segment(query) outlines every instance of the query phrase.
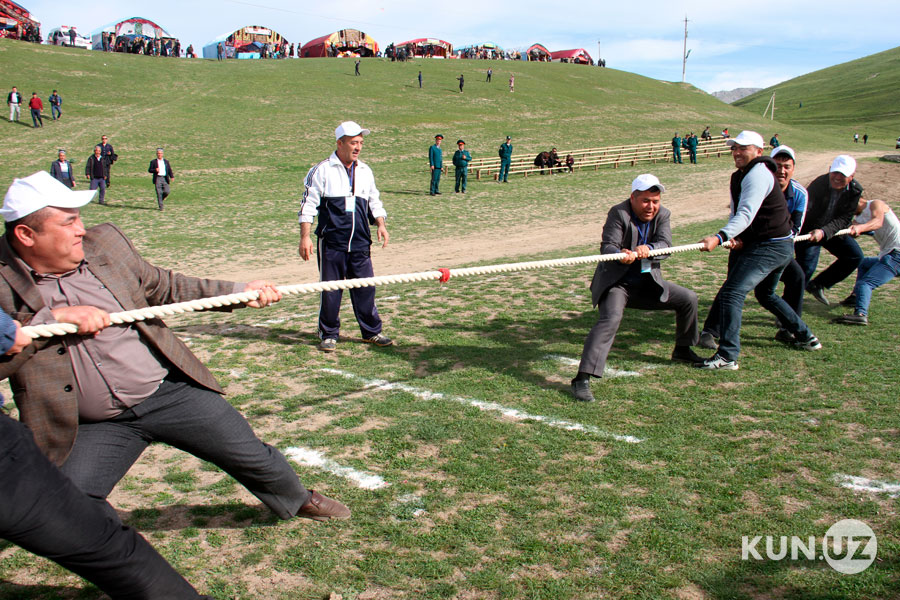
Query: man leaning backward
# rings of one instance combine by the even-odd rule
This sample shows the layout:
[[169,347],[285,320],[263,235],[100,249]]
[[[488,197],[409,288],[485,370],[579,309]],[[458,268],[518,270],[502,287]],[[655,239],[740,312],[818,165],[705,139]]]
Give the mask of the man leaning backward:
[[79,334],[39,339],[16,356],[0,356],[0,377],[9,376],[15,403],[42,450],[82,490],[118,521],[105,498],[151,442],[163,442],[214,464],[239,481],[283,520],[297,516],[318,519],[350,517],[344,505],[305,488],[281,452],[258,439],[244,417],[226,401],[212,374],[158,317],[124,325],[111,325],[110,313],[245,291],[259,291],[259,298],[246,304],[260,307],[280,299],[280,293],[267,282],[237,283],[188,277],[150,264],[140,256],[128,238],[111,223],[84,229],[79,208],[91,201],[95,191],[74,192],[44,171],[12,182],[0,212],[6,221],[6,233],[0,240],[0,308],[28,325],[63,322],[77,325]]

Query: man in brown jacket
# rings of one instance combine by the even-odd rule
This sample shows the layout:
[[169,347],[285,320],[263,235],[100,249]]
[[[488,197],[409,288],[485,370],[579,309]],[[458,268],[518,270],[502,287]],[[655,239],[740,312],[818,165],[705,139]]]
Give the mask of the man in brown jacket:
[[25,325],[62,322],[78,325],[79,334],[37,340],[18,355],[0,357],[0,378],[8,376],[22,420],[31,428],[39,446],[81,490],[108,507],[105,498],[151,442],[164,442],[219,466],[240,482],[283,520],[298,516],[319,520],[350,517],[345,505],[306,489],[280,451],[258,440],[245,419],[221,397],[222,391],[210,372],[158,318],[125,325],[110,325],[109,313],[244,291],[259,290],[259,299],[246,304],[257,308],[280,300],[281,294],[267,281],[244,284],[188,277],[144,262],[124,233],[109,223],[85,230],[78,209],[92,200],[94,191],[74,192],[42,171],[29,177],[13,181],[0,211],[6,222],[6,233],[0,240],[0,308]]

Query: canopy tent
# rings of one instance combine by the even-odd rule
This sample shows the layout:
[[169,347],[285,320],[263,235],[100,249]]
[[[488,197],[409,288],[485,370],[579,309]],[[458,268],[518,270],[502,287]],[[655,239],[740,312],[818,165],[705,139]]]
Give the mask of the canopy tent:
[[0,29],[10,30],[6,35],[7,37],[18,38],[20,33],[24,36],[26,31],[30,28],[37,32],[40,23],[31,14],[26,8],[11,0],[0,0]]
[[527,60],[532,61],[551,61],[551,53],[545,46],[536,43],[529,47],[526,52]]
[[172,40],[176,39],[160,26],[152,21],[137,17],[134,17],[111,23],[96,30],[91,33],[92,47],[93,50],[103,50],[102,34],[113,33],[115,38],[124,37],[129,38],[142,37],[151,40],[159,39],[162,40]]
[[244,54],[259,54],[265,44],[271,49],[289,43],[282,35],[272,29],[260,26],[246,26],[236,30],[217,37],[205,45],[202,50],[203,58],[217,59],[217,48],[219,44],[223,44],[226,58],[237,58]]
[[407,48],[412,47],[412,55],[425,57],[430,56],[449,57],[453,52],[452,44],[443,40],[432,38],[420,38],[395,44],[396,48]]
[[457,49],[456,54],[463,58],[493,58],[503,56],[503,49],[497,44],[490,42],[485,42],[485,43],[467,46]]
[[353,29],[344,29],[307,42],[301,49],[301,57],[306,58],[344,56],[357,56],[370,57],[379,52],[379,47],[376,41],[370,36],[361,31]]
[[567,62],[579,64],[593,64],[593,60],[589,54],[583,49],[571,49],[552,52],[550,55],[553,62]]

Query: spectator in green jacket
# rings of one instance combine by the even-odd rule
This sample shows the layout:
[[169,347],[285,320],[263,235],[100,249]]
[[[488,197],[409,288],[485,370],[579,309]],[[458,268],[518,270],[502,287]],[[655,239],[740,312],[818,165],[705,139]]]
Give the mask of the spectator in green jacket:
[[465,142],[461,139],[457,141],[458,149],[454,154],[452,161],[455,168],[455,192],[465,194],[467,185],[467,170],[469,162],[472,160],[471,155],[465,148]]
[[673,152],[673,163],[677,163],[682,164],[683,162],[681,156],[682,139],[676,131],[675,134],[671,141]]
[[429,162],[431,173],[430,196],[440,195],[439,189],[439,185],[442,168],[442,153],[440,146],[444,136],[440,134],[435,136],[435,143],[429,148]]

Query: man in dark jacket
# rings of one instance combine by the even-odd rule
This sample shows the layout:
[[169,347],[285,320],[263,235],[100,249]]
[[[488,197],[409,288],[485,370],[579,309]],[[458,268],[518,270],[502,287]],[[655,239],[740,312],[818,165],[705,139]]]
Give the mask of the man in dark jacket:
[[170,182],[174,177],[174,173],[168,160],[163,157],[164,152],[163,148],[157,148],[157,158],[150,161],[148,172],[152,174],[157,197],[159,211],[163,211],[164,207],[164,201],[170,193]]
[[58,120],[61,116],[61,105],[62,101],[61,98],[57,92],[57,90],[53,90],[53,92],[48,99],[51,106],[51,112],[52,120]]
[[467,181],[467,170],[469,162],[472,160],[471,155],[465,148],[465,141],[461,139],[457,141],[458,149],[453,155],[452,162],[455,168],[455,193],[466,193]]
[[[854,179],[857,161],[848,155],[839,155],[834,159],[829,173],[819,176],[806,187],[809,195],[807,213],[801,234],[810,234],[810,241],[797,243],[795,249],[797,261],[803,270],[806,278],[806,290],[822,304],[830,304],[824,291],[846,278],[856,270],[865,255],[851,236],[834,236],[837,232],[848,227],[855,215],[864,188]],[[823,247],[838,259],[813,279],[818,262],[820,252]]]
[[109,162],[107,158],[103,156],[101,146],[97,145],[94,149],[94,153],[86,160],[85,175],[89,181],[91,190],[99,189],[98,200],[99,205],[106,205],[105,194],[107,187],[107,179],[109,175]]
[[690,349],[698,340],[698,312],[697,295],[692,291],[662,279],[660,264],[662,257],[650,257],[648,252],[671,246],[670,211],[660,205],[661,193],[666,190],[656,177],[650,174],[641,174],[632,183],[632,191],[629,199],[612,207],[603,228],[601,252],[605,254],[625,253],[625,257],[618,260],[599,262],[591,282],[592,302],[599,309],[599,319],[586,338],[578,373],[571,383],[573,396],[579,401],[589,402],[594,400],[590,386],[591,377],[602,377],[607,357],[626,308],[649,310],[674,310],[676,314],[676,341],[671,360],[692,363],[703,360]]
[[113,146],[109,143],[108,136],[102,134],[100,147],[102,155],[106,160],[107,162],[106,178],[105,179],[107,188],[111,186],[110,173],[112,165],[117,161],[118,157],[114,150]]
[[53,177],[68,187],[75,188],[75,178],[71,163],[66,159],[66,150],[58,149],[58,160],[52,162],[50,172]]

